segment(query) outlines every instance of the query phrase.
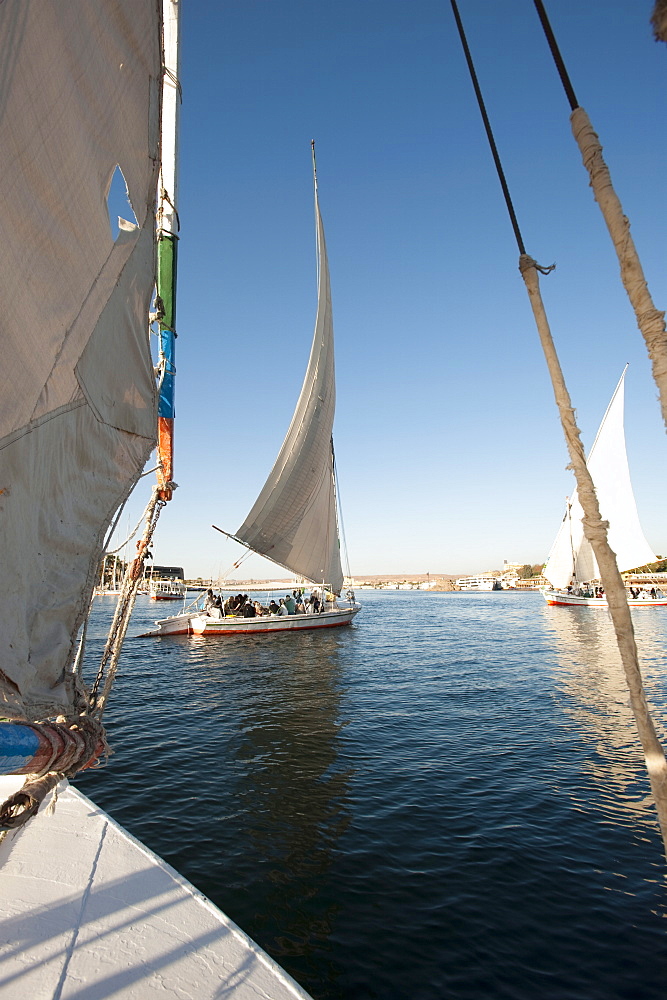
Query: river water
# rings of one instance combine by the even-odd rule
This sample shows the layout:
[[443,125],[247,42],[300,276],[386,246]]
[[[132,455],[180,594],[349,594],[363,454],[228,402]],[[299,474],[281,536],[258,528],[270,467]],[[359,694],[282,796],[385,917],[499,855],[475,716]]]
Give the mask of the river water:
[[[361,591],[363,609],[353,626],[310,633],[247,637],[128,639],[105,721],[115,753],[104,770],[83,775],[75,783],[113,817],[194,883],[279,962],[317,1000],[654,1000],[667,996],[667,893],[664,856],[608,613],[590,608],[548,608],[538,593],[450,593]],[[648,697],[662,741],[667,721],[667,609],[643,608],[633,612]],[[113,599],[97,599],[87,658],[98,659]],[[166,608],[139,597],[129,635],[137,634]]]

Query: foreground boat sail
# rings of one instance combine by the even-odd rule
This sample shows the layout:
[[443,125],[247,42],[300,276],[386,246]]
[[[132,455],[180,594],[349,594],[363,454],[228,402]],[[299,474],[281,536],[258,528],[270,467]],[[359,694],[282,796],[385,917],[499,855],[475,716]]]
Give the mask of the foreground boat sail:
[[[209,901],[66,781],[109,753],[102,717],[157,515],[174,488],[168,450],[172,417],[165,389],[173,380],[173,363],[163,345],[172,335],[176,237],[166,218],[176,216],[176,171],[164,154],[175,149],[180,91],[177,51],[179,0],[140,0],[70,0],[66,4],[29,0],[0,3],[0,51],[3,64],[0,193],[3,210],[2,322],[4,387],[0,412],[0,487],[4,532],[0,617],[2,718],[0,725],[0,876],[6,917],[0,937],[0,990],[6,996],[138,998],[163,990],[185,997],[307,997],[300,987]],[[144,533],[125,578],[114,624],[95,683],[87,685],[82,673],[85,626],[109,528],[139,478],[158,438],[158,389],[160,398],[160,474],[146,512]],[[116,169],[122,170],[134,218],[111,231],[106,198]],[[161,383],[157,387],[149,337],[150,313],[158,262],[156,310],[160,336]],[[150,705],[146,708],[146,732],[150,732]]]
[[[654,562],[656,558],[644,536],[639,521],[629,473],[624,434],[624,390],[626,366],[601,424],[586,463],[594,482],[602,516],[609,521],[609,543],[616,554],[619,570],[623,572]],[[608,607],[607,600],[601,590],[597,563],[592,548],[583,531],[583,511],[575,490],[570,500],[543,573],[552,586],[541,589],[545,599],[549,605]],[[648,585],[627,592],[629,606],[644,607],[667,604],[667,598],[658,587]]]
[[341,562],[340,520],[332,433],[335,407],[334,339],[330,281],[323,225],[319,205],[313,142],[313,163],[318,270],[318,305],[311,352],[301,392],[290,426],[275,463],[257,500],[244,522],[235,534],[216,529],[253,552],[262,555],[315,587],[315,601],[298,614],[294,610],[258,613],[248,601],[246,616],[237,609],[231,613],[212,607],[205,612],[194,611],[155,622],[158,628],[144,635],[158,636],[188,633],[223,636],[330,628],[350,624],[360,609],[352,590],[348,590],[345,601],[339,601],[345,580]]

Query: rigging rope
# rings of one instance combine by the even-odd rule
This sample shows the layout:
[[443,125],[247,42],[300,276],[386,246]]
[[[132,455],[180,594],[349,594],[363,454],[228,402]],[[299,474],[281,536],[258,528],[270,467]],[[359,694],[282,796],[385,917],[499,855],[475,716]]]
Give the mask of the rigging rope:
[[[152,495],[144,513],[146,523],[142,538],[137,544],[137,555],[126,569],[123,585],[96,678],[90,693],[89,702],[89,714],[100,721],[114,680],[123,643],[142,577],[144,564],[160,513],[166,502],[160,498],[161,487],[158,483],[153,489]],[[176,484],[168,484],[172,487]]]
[[145,517],[145,511],[144,511],[135,526],[125,540],[114,550],[106,550],[105,555],[115,555],[122,549],[134,538],[142,523]]
[[349,557],[345,534],[340,489],[338,483],[338,479],[337,466],[333,441],[332,437],[331,444],[334,485],[334,497],[336,505],[337,521],[340,533],[340,540],[342,544],[343,562],[346,577],[351,581],[351,575],[349,561]]
[[[630,223],[623,211],[622,205],[614,189],[610,173],[603,156],[602,146],[585,111],[578,103],[542,1],[533,0],[570,104],[571,112],[570,121],[573,134],[581,153],[583,164],[588,173],[590,184],[614,245],[619,262],[622,282],[634,311],[639,329],[644,339],[652,366],[652,373],[658,389],[663,420],[667,427],[667,328],[665,322],[665,312],[656,309],[647,285],[640,259],[630,232]],[[656,5],[653,22],[657,32],[660,18],[667,18],[664,2],[661,9]]]
[[521,254],[525,253],[525,248],[502,165],[498,152],[474,66],[457,6],[456,0],[451,0],[452,7],[467,63],[492,154],[519,250]]
[[[608,522],[602,520],[595,488],[587,466],[579,430],[550,329],[540,290],[538,272],[548,273],[525,253],[508,192],[506,201],[520,250],[519,268],[526,286],[552,383],[555,398],[577,486],[579,500],[584,512],[583,522],[584,534],[592,547],[598,564],[620,652],[638,733],[643,750],[664,846],[667,854],[667,760],[657,736],[645,697],[632,620],[624,584],[619,571],[615,554],[609,545],[607,537]],[[487,121],[482,98],[455,0],[451,0],[461,39],[501,182],[505,191],[504,176]]]

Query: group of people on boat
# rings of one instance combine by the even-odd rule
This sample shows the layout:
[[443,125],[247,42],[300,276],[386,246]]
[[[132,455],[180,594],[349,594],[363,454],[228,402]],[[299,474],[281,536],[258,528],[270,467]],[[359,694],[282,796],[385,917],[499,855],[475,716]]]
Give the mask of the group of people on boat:
[[247,594],[233,595],[223,600],[222,595],[216,595],[209,587],[202,610],[212,617],[239,617],[250,618],[264,616],[307,614],[318,614],[324,611],[328,601],[333,602],[333,595],[323,593],[316,587],[307,598],[303,589],[295,590],[280,598],[278,604],[273,598],[267,605],[251,600]]
[[571,583],[567,588],[567,593],[580,597],[589,598],[603,598],[605,595],[604,588],[601,586],[590,584],[585,584]]
[[653,587],[649,588],[631,587],[629,589],[629,593],[632,599],[647,600],[655,600],[663,598],[663,593],[659,588]]
[[[567,592],[579,597],[588,598],[605,598],[605,593],[604,589],[601,585],[571,583],[567,588]],[[653,587],[634,587],[630,586],[628,590],[629,597],[633,600],[658,600],[663,598],[663,593],[659,588]]]

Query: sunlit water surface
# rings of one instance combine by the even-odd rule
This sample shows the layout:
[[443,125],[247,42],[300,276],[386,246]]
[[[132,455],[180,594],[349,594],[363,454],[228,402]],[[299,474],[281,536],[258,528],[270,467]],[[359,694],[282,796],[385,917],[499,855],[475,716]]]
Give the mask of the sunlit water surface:
[[[186,876],[285,967],[318,1000],[538,1000],[663,1000],[667,995],[667,891],[662,848],[608,613],[596,609],[547,607],[535,593],[444,594],[361,591],[363,610],[353,626],[312,633],[220,638],[127,639],[106,722],[115,753],[105,770],[80,776],[76,783],[114,818]],[[661,739],[667,719],[667,609],[647,608],[633,612],[647,690]],[[96,603],[88,660],[92,670],[114,603],[108,597]],[[176,609],[139,598],[129,635],[138,634],[154,618]]]

